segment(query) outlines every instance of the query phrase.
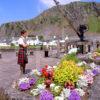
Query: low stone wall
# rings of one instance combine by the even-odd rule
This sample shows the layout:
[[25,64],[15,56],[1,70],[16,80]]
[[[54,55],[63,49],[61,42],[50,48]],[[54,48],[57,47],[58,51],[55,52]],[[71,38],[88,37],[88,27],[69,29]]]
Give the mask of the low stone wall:
[[1,52],[12,52],[16,51],[16,49],[0,49]]

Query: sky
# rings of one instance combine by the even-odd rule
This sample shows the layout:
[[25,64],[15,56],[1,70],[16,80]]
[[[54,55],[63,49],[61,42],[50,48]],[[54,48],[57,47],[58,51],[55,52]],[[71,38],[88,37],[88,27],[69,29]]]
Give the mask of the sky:
[[[4,23],[15,21],[27,20],[33,18],[37,16],[45,10],[55,5],[53,1],[54,0],[0,0],[0,25]],[[57,0],[61,3],[59,4],[65,4],[75,1],[93,1],[100,2],[100,0]]]

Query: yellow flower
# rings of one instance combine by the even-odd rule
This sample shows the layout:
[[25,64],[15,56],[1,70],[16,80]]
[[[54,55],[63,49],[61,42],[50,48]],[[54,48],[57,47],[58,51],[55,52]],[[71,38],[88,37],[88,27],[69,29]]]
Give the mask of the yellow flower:
[[69,61],[63,60],[54,71],[54,81],[59,84],[64,85],[64,84],[67,80],[71,80],[72,82],[76,82],[78,79],[78,75],[79,75],[83,73],[83,69],[82,68],[77,66],[77,64],[73,61]]

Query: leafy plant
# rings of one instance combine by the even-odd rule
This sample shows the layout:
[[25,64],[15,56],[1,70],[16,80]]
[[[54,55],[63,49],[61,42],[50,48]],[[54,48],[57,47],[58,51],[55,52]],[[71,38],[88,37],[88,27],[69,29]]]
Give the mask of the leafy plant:
[[38,79],[36,83],[37,85],[40,84],[44,83],[45,82],[45,78],[42,77]]
[[58,66],[55,70],[54,73],[54,81],[58,84],[64,85],[65,83],[66,82],[70,80],[71,81],[74,83],[76,83],[78,79],[78,76],[83,73],[83,69],[80,67],[78,67],[74,61],[69,61],[63,60]]
[[43,41],[44,39],[43,35],[39,35],[39,40]]
[[77,57],[75,53],[71,53],[73,54],[68,54],[63,57],[61,61],[62,62],[64,60],[70,61],[71,60],[77,63],[81,61],[77,58]]

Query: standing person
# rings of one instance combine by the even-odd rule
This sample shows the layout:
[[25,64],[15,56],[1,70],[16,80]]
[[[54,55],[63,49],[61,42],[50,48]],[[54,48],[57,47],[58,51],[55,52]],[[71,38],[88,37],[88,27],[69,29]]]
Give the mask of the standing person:
[[48,57],[49,55],[49,47],[48,43],[45,47],[45,57]]
[[26,39],[26,38],[28,35],[28,33],[24,30],[21,31],[21,36],[18,41],[19,46],[18,57],[18,63],[20,66],[21,74],[25,74],[25,71],[26,65],[28,62],[27,53],[27,49],[28,45]]

